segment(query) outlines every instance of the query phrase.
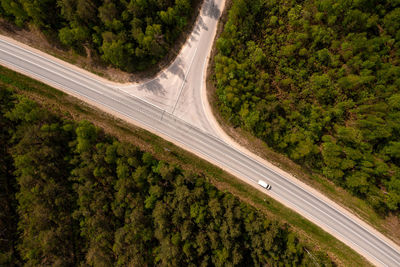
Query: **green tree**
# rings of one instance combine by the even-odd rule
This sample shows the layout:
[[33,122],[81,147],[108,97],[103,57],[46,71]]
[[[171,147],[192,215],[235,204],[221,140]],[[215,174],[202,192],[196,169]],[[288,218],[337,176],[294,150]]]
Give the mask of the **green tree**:
[[19,265],[19,256],[16,250],[16,244],[18,240],[17,229],[18,216],[17,215],[17,203],[15,198],[15,194],[17,189],[16,180],[13,174],[14,170],[12,157],[9,152],[11,148],[11,133],[15,130],[12,121],[8,119],[5,115],[9,110],[13,109],[14,103],[14,96],[12,91],[3,87],[0,90],[0,193],[0,229],[3,229],[0,233],[0,265]]

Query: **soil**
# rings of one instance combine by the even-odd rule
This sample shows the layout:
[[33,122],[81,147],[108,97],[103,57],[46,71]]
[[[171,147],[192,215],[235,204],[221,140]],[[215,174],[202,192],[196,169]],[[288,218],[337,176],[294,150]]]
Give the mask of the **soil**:
[[203,0],[194,0],[194,13],[186,27],[178,39],[168,52],[166,56],[155,65],[146,70],[131,73],[120,70],[109,65],[103,62],[99,56],[86,47],[79,54],[71,49],[66,48],[54,37],[44,35],[40,30],[30,25],[25,28],[20,28],[0,17],[0,34],[4,35],[56,57],[109,80],[122,83],[135,82],[139,82],[143,80],[155,77],[158,73],[172,63],[178,54],[191,33],[199,13]]

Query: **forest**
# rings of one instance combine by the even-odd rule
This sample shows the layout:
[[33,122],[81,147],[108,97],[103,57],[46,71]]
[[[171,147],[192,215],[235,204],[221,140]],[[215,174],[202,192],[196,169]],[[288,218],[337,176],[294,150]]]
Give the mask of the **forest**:
[[155,64],[166,55],[189,22],[194,13],[194,7],[198,0],[123,0],[119,1],[113,0],[0,0],[0,17],[9,21],[20,27],[32,26],[44,33],[51,40],[56,40],[66,48],[75,50],[76,52],[94,55],[99,55],[103,61],[116,67],[128,71],[134,71],[146,69]]
[[267,145],[308,169],[319,173],[364,200],[382,215],[392,212],[399,214],[400,200],[400,1],[344,0],[268,0],[234,0],[223,31],[217,42],[217,54],[215,58],[214,78],[216,89],[218,109],[231,125],[245,129],[264,141]]
[[140,151],[135,145],[119,141],[87,121],[76,122],[46,110],[35,102],[3,86],[0,90],[0,230],[0,265],[15,266],[184,266],[259,266],[263,265],[278,266],[310,266],[317,263],[321,266],[332,266],[327,254],[314,248],[306,248],[287,224],[274,220],[229,193],[220,191],[210,183],[206,177],[183,170],[179,167],[158,160],[149,153]]

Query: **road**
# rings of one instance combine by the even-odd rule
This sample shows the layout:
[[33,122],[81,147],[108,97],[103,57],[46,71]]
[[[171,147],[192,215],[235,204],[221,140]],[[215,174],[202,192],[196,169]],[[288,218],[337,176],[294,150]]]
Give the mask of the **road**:
[[[319,193],[298,181],[296,181],[287,174],[267,164],[253,155],[238,147],[224,134],[211,117],[209,108],[206,103],[204,77],[219,15],[224,6],[224,1],[205,0],[201,13],[194,30],[175,61],[155,78],[141,83],[124,85],[109,82],[52,57],[1,36],[0,37],[0,64],[28,75],[71,94],[104,110],[136,124],[200,156],[242,179],[301,214],[354,249],[374,264],[382,266],[400,266],[400,248],[388,239],[348,212]],[[271,191],[265,191],[257,185],[258,180],[264,180],[273,186]]]

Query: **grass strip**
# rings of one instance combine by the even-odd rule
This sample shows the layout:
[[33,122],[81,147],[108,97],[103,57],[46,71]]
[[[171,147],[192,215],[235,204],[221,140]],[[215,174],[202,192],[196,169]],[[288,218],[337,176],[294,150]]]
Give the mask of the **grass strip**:
[[181,166],[183,169],[204,175],[208,181],[221,190],[226,190],[265,213],[270,218],[289,224],[291,228],[309,248],[325,251],[338,266],[372,266],[369,262],[350,248],[326,232],[297,213],[219,168],[189,152],[147,131],[106,113],[76,98],[33,79],[0,66],[0,86],[7,86],[37,102],[44,107],[65,118],[78,121],[85,119],[104,129],[106,133],[116,136],[119,140],[133,143],[141,149],[154,155],[157,159]]

